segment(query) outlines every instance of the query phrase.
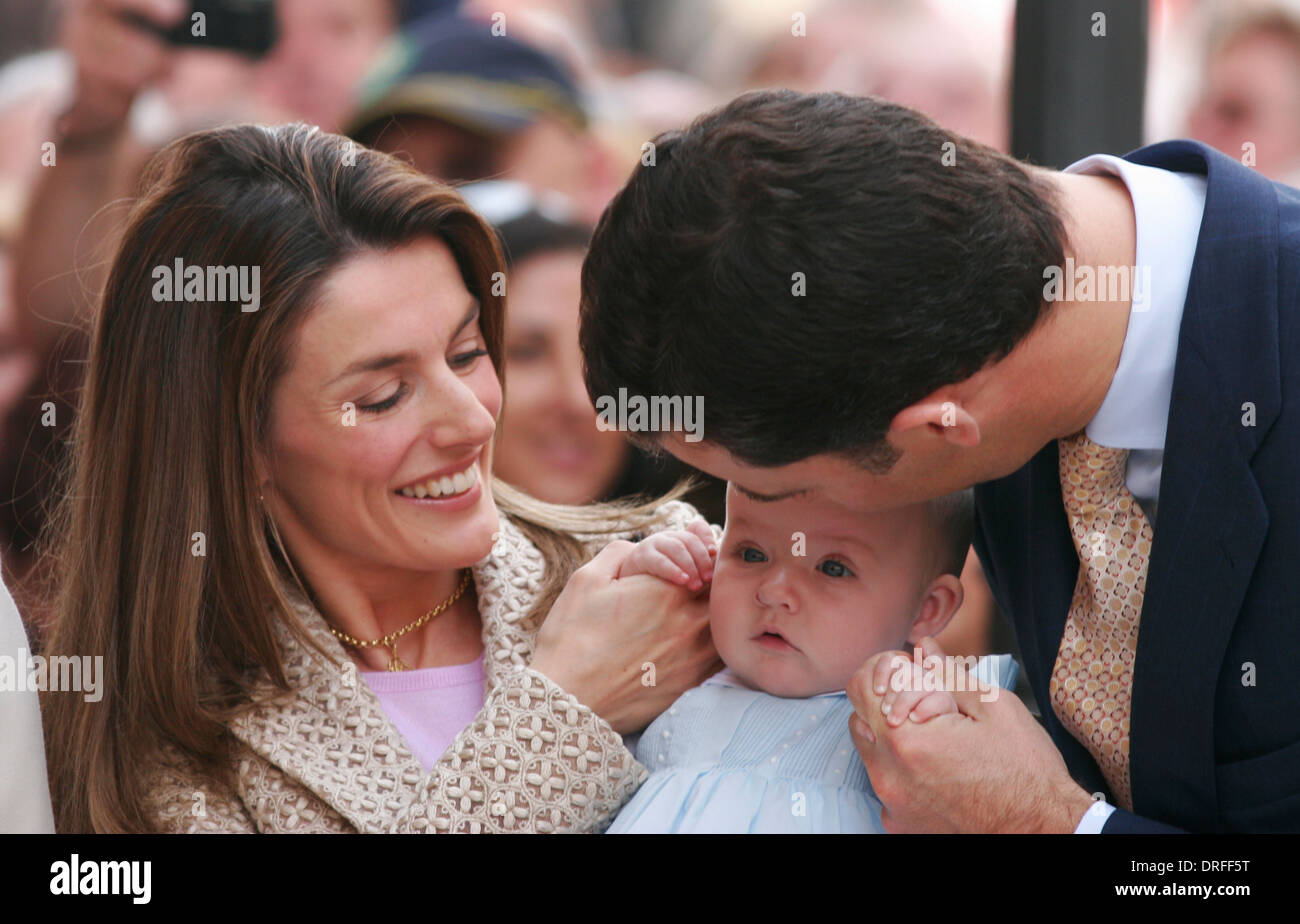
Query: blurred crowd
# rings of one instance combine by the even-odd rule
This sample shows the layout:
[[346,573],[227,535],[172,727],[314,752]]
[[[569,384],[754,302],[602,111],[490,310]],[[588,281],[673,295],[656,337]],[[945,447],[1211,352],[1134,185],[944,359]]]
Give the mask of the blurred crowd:
[[[687,473],[674,461],[647,457],[614,432],[601,432],[583,382],[578,336],[579,273],[591,229],[651,138],[752,87],[775,86],[879,95],[923,111],[947,128],[1003,150],[1007,148],[1013,1],[994,0],[496,0],[275,0],[276,38],[259,56],[170,44],[141,23],[162,29],[189,17],[186,0],[0,1],[0,366],[0,559],[32,635],[38,638],[45,601],[38,545],[53,492],[57,490],[87,346],[87,324],[139,173],[150,155],[170,140],[195,129],[233,121],[304,121],[405,158],[422,171],[454,184],[498,230],[508,257],[507,399],[495,450],[497,476],[544,500],[569,504],[665,490]],[[1179,135],[1203,140],[1275,179],[1300,184],[1300,9],[1289,3],[1152,0],[1147,141]],[[957,654],[995,651],[998,620],[973,556],[967,570],[968,601],[943,640]],[[691,500],[715,523],[723,517],[718,486],[702,479]]]

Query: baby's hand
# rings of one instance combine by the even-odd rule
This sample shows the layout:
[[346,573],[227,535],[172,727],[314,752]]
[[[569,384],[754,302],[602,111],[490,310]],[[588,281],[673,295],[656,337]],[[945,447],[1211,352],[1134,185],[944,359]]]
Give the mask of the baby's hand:
[[[899,665],[891,675],[888,690],[883,699],[881,707],[886,716],[887,723],[892,727],[897,727],[910,718],[913,722],[922,722],[939,715],[959,712],[958,705],[951,693],[945,690],[925,689],[922,666],[909,661],[906,665]],[[907,683],[895,682],[895,677],[901,674],[910,674]],[[903,686],[901,690],[894,687]]]
[[619,578],[634,574],[649,574],[693,590],[699,590],[712,579],[714,563],[717,550],[712,530],[703,520],[696,520],[683,530],[666,530],[651,535],[639,542],[623,561],[618,574]]

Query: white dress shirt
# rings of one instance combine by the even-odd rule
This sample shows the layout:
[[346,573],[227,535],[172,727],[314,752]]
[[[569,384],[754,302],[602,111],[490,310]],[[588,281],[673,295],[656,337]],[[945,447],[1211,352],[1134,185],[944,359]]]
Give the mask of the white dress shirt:
[[[0,793],[0,833],[55,833],[48,786],[38,694],[34,690],[0,689]],[[11,659],[13,669],[27,672],[30,647],[17,608],[7,588],[0,580],[0,657]]]
[[[1138,165],[1110,155],[1092,155],[1066,167],[1065,173],[1114,175],[1126,183],[1135,211],[1136,247],[1132,308],[1119,362],[1102,405],[1084,430],[1089,438],[1100,445],[1129,450],[1125,482],[1155,530],[1160,480],[1180,327],[1206,199],[1206,177]],[[1099,833],[1115,807],[1099,800],[1085,813],[1075,833]],[[1148,279],[1150,292],[1141,284]]]

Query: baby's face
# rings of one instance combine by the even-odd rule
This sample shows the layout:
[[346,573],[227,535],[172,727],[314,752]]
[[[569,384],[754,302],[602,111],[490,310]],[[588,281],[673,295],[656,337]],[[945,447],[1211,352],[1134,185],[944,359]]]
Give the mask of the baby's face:
[[727,496],[727,521],[709,594],[712,638],[722,659],[746,684],[777,696],[804,697],[844,689],[850,676],[873,654],[903,646],[930,581],[925,508],[919,505],[866,514],[851,513],[822,500],[794,498],[773,502],[755,502],[729,486]]

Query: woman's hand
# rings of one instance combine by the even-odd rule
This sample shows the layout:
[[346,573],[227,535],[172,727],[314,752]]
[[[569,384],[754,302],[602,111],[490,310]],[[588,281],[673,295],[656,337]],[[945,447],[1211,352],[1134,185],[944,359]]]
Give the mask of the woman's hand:
[[697,685],[722,667],[709,633],[706,599],[694,599],[690,590],[647,575],[617,577],[621,564],[636,546],[629,542],[616,540],[574,573],[539,631],[531,667],[544,674],[606,720],[621,735],[641,730],[687,689]]

